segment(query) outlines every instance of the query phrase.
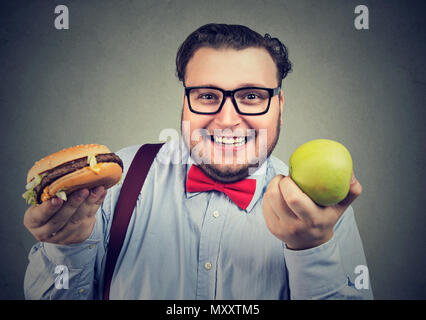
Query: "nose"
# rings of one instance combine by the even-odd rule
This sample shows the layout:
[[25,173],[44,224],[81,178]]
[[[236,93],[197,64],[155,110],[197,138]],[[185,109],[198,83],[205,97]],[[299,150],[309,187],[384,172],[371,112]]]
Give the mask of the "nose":
[[216,124],[224,128],[231,128],[241,123],[241,118],[236,109],[231,98],[229,96],[225,98],[225,101],[220,112],[216,114],[215,121]]

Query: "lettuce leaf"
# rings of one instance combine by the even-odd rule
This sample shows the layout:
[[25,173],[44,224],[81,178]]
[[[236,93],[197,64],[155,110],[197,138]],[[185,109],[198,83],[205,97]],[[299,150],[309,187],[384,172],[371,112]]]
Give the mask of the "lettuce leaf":
[[36,204],[36,195],[34,189],[29,189],[23,194],[22,195],[22,196],[26,201],[27,204],[34,205]]

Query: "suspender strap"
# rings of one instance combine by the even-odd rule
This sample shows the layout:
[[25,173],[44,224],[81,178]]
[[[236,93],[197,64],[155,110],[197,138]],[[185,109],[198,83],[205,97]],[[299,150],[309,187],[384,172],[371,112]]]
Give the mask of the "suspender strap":
[[117,259],[121,250],[125,237],[127,229],[129,223],[141,189],[153,161],[162,145],[162,144],[145,144],[140,147],[132,161],[122,186],[116,206],[111,227],[110,236],[107,251],[105,272],[104,281],[104,287],[103,300],[109,300],[111,282]]

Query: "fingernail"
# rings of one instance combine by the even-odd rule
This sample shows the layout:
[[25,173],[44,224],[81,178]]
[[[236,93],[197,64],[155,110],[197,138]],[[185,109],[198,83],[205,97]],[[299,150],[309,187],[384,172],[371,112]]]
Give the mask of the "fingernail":
[[96,187],[93,191],[94,195],[99,195],[103,190],[103,186],[100,186]]
[[54,199],[53,197],[50,201],[51,205],[55,207],[60,205],[61,201],[59,198],[54,197]]
[[86,198],[88,194],[87,193],[86,189],[82,189],[78,192],[78,196],[81,198]]

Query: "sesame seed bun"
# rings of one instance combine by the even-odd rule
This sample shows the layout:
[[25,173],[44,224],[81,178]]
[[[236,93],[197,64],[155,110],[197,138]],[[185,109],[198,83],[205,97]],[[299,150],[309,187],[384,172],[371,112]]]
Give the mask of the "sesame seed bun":
[[49,155],[37,161],[29,171],[27,177],[27,183],[34,179],[37,174],[41,174],[46,171],[54,168],[64,163],[80,158],[98,154],[107,153],[111,152],[106,146],[97,144],[83,144],[63,149],[59,151]]

